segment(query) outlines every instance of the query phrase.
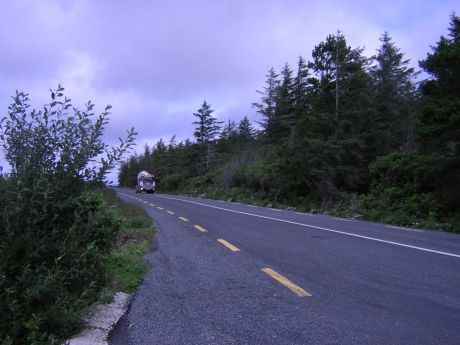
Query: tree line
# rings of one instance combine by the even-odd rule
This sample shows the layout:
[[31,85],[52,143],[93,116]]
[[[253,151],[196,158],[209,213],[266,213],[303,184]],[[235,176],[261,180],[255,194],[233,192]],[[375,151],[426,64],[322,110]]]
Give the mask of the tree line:
[[260,99],[252,104],[261,117],[257,131],[246,117],[239,123],[229,120],[225,124],[217,120],[210,105],[205,101],[194,115],[196,128],[193,141],[188,139],[177,143],[174,136],[168,143],[161,140],[151,147],[146,146],[142,154],[132,156],[119,167],[119,183],[123,186],[133,186],[138,170],[149,170],[157,176],[159,190],[204,193],[216,197],[228,197],[262,203],[291,205],[303,209],[319,208],[339,212],[364,214],[367,219],[381,220],[403,224],[419,224],[430,226],[446,225],[450,230],[459,230],[460,182],[460,17],[451,14],[448,35],[442,37],[419,65],[428,78],[417,83],[417,73],[386,31],[380,38],[381,45],[374,56],[366,57],[362,48],[351,48],[342,33],[331,35],[314,47],[310,59],[299,58],[294,68],[286,64],[278,73],[273,67],[267,72],[265,86],[259,91]]

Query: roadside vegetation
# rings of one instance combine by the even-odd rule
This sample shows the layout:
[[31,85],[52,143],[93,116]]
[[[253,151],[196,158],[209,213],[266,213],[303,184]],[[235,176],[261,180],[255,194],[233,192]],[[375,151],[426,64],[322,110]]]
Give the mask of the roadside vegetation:
[[144,259],[144,255],[149,251],[151,244],[151,240],[155,232],[153,227],[151,218],[147,215],[143,209],[137,206],[123,202],[117,197],[116,192],[112,189],[103,189],[104,198],[109,205],[116,210],[117,214],[121,216],[122,220],[121,229],[117,236],[116,244],[106,257],[105,262],[110,278],[108,286],[110,290],[116,292],[121,291],[127,293],[132,293],[139,286],[143,276],[149,269],[148,263]]
[[419,65],[427,78],[417,83],[417,73],[387,32],[380,37],[381,46],[373,57],[363,56],[363,49],[350,47],[343,34],[330,35],[315,47],[309,60],[300,57],[294,70],[286,63],[279,73],[272,68],[267,73],[265,86],[259,91],[260,99],[253,105],[261,117],[257,131],[246,117],[238,123],[231,120],[225,123],[217,120],[210,104],[205,101],[193,115],[195,127],[194,140],[176,141],[174,136],[167,142],[161,140],[123,163],[119,172],[119,183],[123,186],[132,186],[139,171],[148,170],[156,175],[160,192],[185,193],[279,207],[293,207],[307,211],[314,210],[404,225],[444,229],[460,233],[460,39],[460,17],[451,14],[448,36],[441,38]]
[[96,118],[92,103],[88,103],[83,110],[75,109],[64,95],[64,89],[60,86],[51,92],[51,101],[39,111],[31,110],[28,95],[22,92],[16,92],[7,114],[0,122],[0,144],[10,168],[9,173],[0,175],[0,345],[18,345],[59,344],[82,325],[81,316],[89,306],[106,294],[106,286],[133,288],[117,278],[111,256],[117,256],[117,251],[113,249],[124,232],[129,234],[128,225],[131,218],[119,216],[117,209],[109,207],[100,190],[104,185],[106,175],[133,145],[135,133],[131,130],[124,139],[120,139],[119,147],[108,147],[101,139],[105,126],[108,122],[109,106]]

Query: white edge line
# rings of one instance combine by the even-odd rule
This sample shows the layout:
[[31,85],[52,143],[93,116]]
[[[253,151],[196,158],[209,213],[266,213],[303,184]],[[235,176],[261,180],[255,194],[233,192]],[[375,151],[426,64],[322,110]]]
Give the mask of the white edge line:
[[386,225],[387,228],[397,229],[401,230],[417,232],[424,232],[424,231],[417,229],[408,228],[397,226]]
[[233,210],[192,201],[169,197],[157,195],[157,197],[175,200],[180,201],[212,208],[245,215],[266,219],[287,223],[316,229],[331,232],[349,236],[359,238],[370,240],[378,242],[385,243],[418,250],[433,253],[459,258],[460,258],[460,255],[421,247],[380,239],[336,230],[302,223],[285,220],[271,217],[254,214],[246,212]]

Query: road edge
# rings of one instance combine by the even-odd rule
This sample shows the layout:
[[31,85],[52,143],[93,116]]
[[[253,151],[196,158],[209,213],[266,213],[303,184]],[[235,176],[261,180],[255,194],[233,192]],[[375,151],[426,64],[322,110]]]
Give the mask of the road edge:
[[111,303],[104,305],[100,304],[95,307],[94,311],[87,321],[87,325],[85,329],[74,337],[63,343],[66,345],[108,345],[108,341],[109,333],[126,311],[130,303],[131,295],[121,292],[119,292],[114,295],[114,299]]

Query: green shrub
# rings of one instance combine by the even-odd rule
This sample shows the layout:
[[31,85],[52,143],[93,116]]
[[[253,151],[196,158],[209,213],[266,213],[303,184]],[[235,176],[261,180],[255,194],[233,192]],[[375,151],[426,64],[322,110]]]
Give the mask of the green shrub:
[[364,210],[364,217],[369,220],[376,221],[381,221],[403,225],[422,225],[429,226],[434,224],[439,220],[442,213],[441,206],[435,199],[431,193],[416,193],[413,189],[411,185],[406,185],[405,188],[394,187],[385,189],[381,187],[374,189],[371,194],[360,197],[360,206]]
[[11,338],[14,344],[39,344],[54,338],[59,339],[78,327],[81,310],[96,298],[98,290],[106,284],[106,275],[100,261],[111,247],[121,223],[103,202],[100,195],[88,192],[76,197],[60,199],[44,181],[34,189],[25,191],[21,189],[7,191],[8,207],[4,208],[0,214],[1,229],[0,270],[2,277],[0,284],[0,334],[2,338]]
[[[101,288],[106,284],[107,272],[102,259],[111,250],[121,226],[121,220],[104,202],[101,193],[95,192],[93,187],[102,185],[107,173],[133,144],[134,132],[130,132],[117,148],[109,148],[100,140],[107,120],[109,107],[93,122],[92,104],[88,103],[84,112],[71,107],[70,100],[63,97],[63,88],[59,88],[51,93],[51,103],[45,106],[43,111],[29,111],[28,96],[23,93],[17,93],[7,115],[0,122],[0,133],[1,145],[11,169],[10,174],[5,178],[0,179],[0,290],[0,338],[3,344],[33,345],[44,344],[58,344],[79,327],[82,310],[96,299]],[[95,159],[105,153],[105,157],[96,164]],[[68,109],[73,109],[73,114],[68,114]]]
[[184,179],[183,175],[177,174],[173,174],[165,177],[161,179],[161,183],[160,181],[159,186],[160,187],[162,191],[174,191],[178,189],[183,185]]
[[199,189],[207,187],[213,185],[214,183],[215,178],[217,174],[216,172],[208,172],[204,174],[199,176],[197,176],[192,178],[187,181],[187,188],[195,189]]
[[384,187],[399,186],[403,186],[411,184],[416,192],[431,191],[438,182],[442,175],[441,173],[449,161],[446,157],[431,155],[426,155],[410,152],[395,152],[388,155],[377,158],[374,162],[369,165],[369,170],[371,174],[375,179],[374,183],[378,183]]
[[455,157],[428,155],[410,152],[396,152],[386,156],[380,157],[369,166],[370,172],[374,179],[369,194],[360,198],[360,204],[364,211],[364,217],[369,220],[381,221],[404,225],[416,225],[428,227],[444,228],[451,231],[456,231],[456,225],[441,224],[452,221],[459,203],[458,192],[458,175],[452,172],[458,170],[459,162]]

